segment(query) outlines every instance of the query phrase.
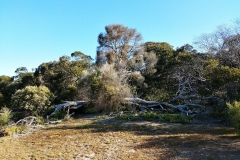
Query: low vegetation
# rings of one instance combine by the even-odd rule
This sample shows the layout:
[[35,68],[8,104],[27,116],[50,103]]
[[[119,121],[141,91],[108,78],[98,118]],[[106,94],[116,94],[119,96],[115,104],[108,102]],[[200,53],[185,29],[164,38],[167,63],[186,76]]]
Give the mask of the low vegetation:
[[5,107],[3,107],[0,111],[0,127],[3,126],[8,125],[10,123],[12,116],[11,110]]
[[240,134],[240,102],[236,101],[234,101],[233,104],[227,103],[228,109],[229,109],[228,113],[230,118],[230,121],[231,123],[239,134]]
[[183,123],[181,124],[189,123],[193,119],[192,116],[187,116],[184,114],[174,114],[164,113],[166,114],[159,112],[154,112],[150,111],[150,112],[139,113],[129,114],[119,114],[115,117],[118,119],[125,120],[129,120],[133,121],[138,120],[157,121],[161,122],[178,123]]

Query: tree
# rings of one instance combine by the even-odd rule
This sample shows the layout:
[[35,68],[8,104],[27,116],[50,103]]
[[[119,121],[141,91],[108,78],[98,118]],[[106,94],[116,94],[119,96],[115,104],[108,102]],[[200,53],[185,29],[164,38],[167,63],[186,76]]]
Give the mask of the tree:
[[122,25],[115,24],[113,25],[109,25],[105,27],[106,33],[100,33],[98,37],[98,41],[99,45],[97,48],[97,56],[96,65],[100,66],[106,63],[113,64],[114,68],[121,76],[125,76],[125,81],[131,79],[143,76],[141,74],[145,72],[154,72],[153,68],[156,61],[156,57],[154,53],[144,53],[144,47],[142,43],[142,37],[140,33],[137,33],[136,29],[129,28]]
[[174,77],[175,83],[177,90],[175,93],[175,96],[170,100],[173,101],[177,101],[187,103],[204,103],[203,99],[202,98],[199,93],[199,88],[204,88],[206,79],[204,76],[203,71],[203,67],[205,60],[205,55],[201,54],[192,53],[187,50],[177,50],[178,54],[177,59],[177,63],[173,69],[172,75],[171,75],[173,79]]
[[16,69],[15,72],[16,73],[18,74],[23,73],[27,73],[28,71],[26,67],[20,67]]
[[204,69],[205,75],[207,79],[208,87],[211,92],[216,98],[218,102],[222,104],[227,101],[239,99],[240,83],[239,75],[240,63],[240,26],[237,21],[234,27],[230,27],[225,25],[219,26],[215,32],[209,34],[205,34],[199,37],[195,43],[207,53],[211,55],[209,60],[206,61]]
[[111,111],[118,111],[124,109],[124,104],[125,100],[124,98],[128,97],[132,97],[132,94],[130,89],[128,85],[123,83],[122,84],[122,79],[118,75],[114,68],[114,64],[104,64],[99,70],[98,72],[92,75],[92,78],[90,82],[91,94],[91,99],[93,103],[94,103],[97,110],[110,112]]
[[158,60],[155,66],[156,71],[154,74],[147,77],[145,82],[149,85],[146,90],[146,98],[151,100],[164,101],[177,101],[187,103],[189,99],[193,100],[193,97],[199,98],[198,93],[198,88],[203,85],[203,81],[205,81],[202,74],[202,70],[204,61],[204,57],[202,54],[198,54],[196,50],[190,45],[186,44],[175,50],[172,47],[172,46],[165,42],[146,42],[145,45],[147,51],[153,51],[156,53]]
[[9,106],[11,99],[11,94],[15,93],[15,88],[16,88],[14,84],[13,83],[14,79],[13,77],[5,76],[0,76],[0,108],[4,106]]
[[196,42],[194,43],[196,44],[202,49],[206,52],[212,55],[219,60],[220,65],[225,65],[231,67],[240,68],[240,32],[240,27],[239,23],[236,23],[235,28],[226,26],[226,25],[219,26],[215,32],[208,34],[204,34],[198,38]]
[[17,90],[15,94],[12,95],[12,103],[13,107],[19,108],[17,107],[23,108],[30,111],[34,114],[41,115],[45,115],[49,110],[53,108],[53,106],[52,104],[54,96],[46,86],[38,86],[40,87],[34,86],[28,86],[23,89],[19,90]]
[[153,100],[160,101],[169,99],[175,92],[175,87],[172,86],[173,82],[171,76],[172,70],[176,64],[176,59],[177,55],[175,51],[171,45],[165,42],[147,42],[144,44],[146,52],[153,52],[156,54],[156,58],[157,62],[154,66],[155,72],[152,74],[148,75],[144,75],[146,84],[145,87],[140,88],[139,92],[140,91],[141,91],[143,95],[142,96],[150,100]]
[[59,58],[59,61],[55,61],[46,63],[42,63],[35,71],[34,75],[38,80],[38,85],[44,85],[48,87],[56,96],[56,100],[59,101],[62,99],[67,99],[65,98],[70,97],[65,94],[71,90],[73,90],[69,88],[76,88],[82,76],[83,71],[89,69],[91,66],[91,57],[84,54],[81,52],[77,51],[73,53],[72,52],[71,57],[67,56],[63,56]]
[[240,100],[240,83],[239,85],[240,79],[240,69],[227,66],[225,66],[219,65],[219,60],[210,59],[205,62],[203,70],[204,77],[206,78],[206,82],[208,86],[208,92],[210,92],[217,100],[220,105],[220,103],[222,104],[228,101],[239,100]]

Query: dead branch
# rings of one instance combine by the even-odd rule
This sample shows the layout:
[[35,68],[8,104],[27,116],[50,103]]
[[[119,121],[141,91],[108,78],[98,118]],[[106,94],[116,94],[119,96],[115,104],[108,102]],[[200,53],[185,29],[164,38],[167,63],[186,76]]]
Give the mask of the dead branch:
[[139,107],[140,110],[143,111],[154,108],[158,108],[159,110],[166,111],[166,110],[163,106],[173,109],[175,109],[183,113],[188,114],[193,112],[194,111],[190,111],[189,108],[191,106],[197,108],[205,108],[205,106],[198,104],[186,103],[188,104],[178,105],[171,104],[164,102],[148,101],[138,98],[125,98],[126,101],[130,102],[130,104],[133,104]]
[[47,117],[50,117],[56,113],[60,110],[62,109],[65,110],[68,106],[68,109],[77,109],[88,103],[89,102],[83,101],[63,101],[66,103],[60,104],[55,105],[55,109],[54,112],[53,112]]
[[11,126],[21,125],[30,126],[36,119],[36,117],[34,116],[30,116],[26,117],[22,119],[21,119],[15,123],[14,122]]
[[77,109],[88,103],[89,102],[83,101],[64,101],[64,103],[63,104],[59,104],[55,105],[55,109],[54,112],[53,112],[49,115],[47,115],[47,119],[48,123],[53,124],[59,123],[63,120],[54,121],[50,121],[49,118],[55,114],[60,110],[63,109],[65,112],[66,107],[67,109],[67,117],[69,118],[75,113],[69,114],[69,110],[72,109]]

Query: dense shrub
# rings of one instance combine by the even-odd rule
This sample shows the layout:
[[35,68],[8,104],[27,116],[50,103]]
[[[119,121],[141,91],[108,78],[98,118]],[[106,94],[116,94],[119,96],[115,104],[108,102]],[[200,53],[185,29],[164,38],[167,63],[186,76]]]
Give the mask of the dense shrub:
[[124,108],[123,103],[125,102],[124,98],[132,96],[130,88],[127,84],[123,83],[123,78],[118,75],[113,67],[113,65],[111,65],[105,64],[107,65],[103,65],[100,69],[99,74],[97,74],[93,75],[90,85],[92,94],[91,98],[93,102],[96,109],[96,110],[108,112],[121,110]]
[[12,111],[7,108],[5,107],[1,109],[0,112],[0,126],[3,126],[9,124],[10,121],[12,116],[11,112]]
[[32,112],[32,114],[39,115],[43,115],[47,114],[48,111],[53,108],[52,103],[54,97],[53,96],[53,95],[47,87],[43,86],[35,87],[37,86],[28,86],[23,89],[15,91],[17,92],[12,96],[12,101],[13,107],[19,108],[23,108]]
[[240,102],[236,101],[235,100],[232,104],[228,103],[227,104],[229,110],[228,113],[230,120],[230,121],[233,126],[237,131],[240,135]]

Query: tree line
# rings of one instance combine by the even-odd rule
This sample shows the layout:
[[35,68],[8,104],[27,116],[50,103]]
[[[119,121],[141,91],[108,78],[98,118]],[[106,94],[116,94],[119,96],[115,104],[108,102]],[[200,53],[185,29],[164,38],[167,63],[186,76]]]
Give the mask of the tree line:
[[[61,103],[63,101],[83,100],[88,101],[88,105],[98,111],[110,112],[129,109],[129,103],[126,103],[126,98],[132,98],[136,97],[151,101],[164,102],[167,104],[179,105],[203,106],[214,115],[221,118],[226,118],[227,104],[233,104],[240,99],[240,32],[239,22],[237,21],[234,26],[219,26],[214,33],[204,34],[197,39],[195,43],[202,52],[197,51],[193,46],[186,44],[175,49],[168,42],[143,42],[141,34],[135,29],[129,28],[120,24],[107,25],[104,32],[98,34],[98,43],[95,63],[91,57],[79,51],[74,52],[69,56],[61,56],[58,61],[53,61],[41,64],[32,72],[28,72],[25,67],[17,68],[15,72],[18,75],[13,77],[5,76],[0,76],[0,108],[5,106],[11,109],[18,108],[24,108],[35,114],[41,115],[45,115],[53,110],[53,104]],[[190,106],[187,110],[193,110]]]

